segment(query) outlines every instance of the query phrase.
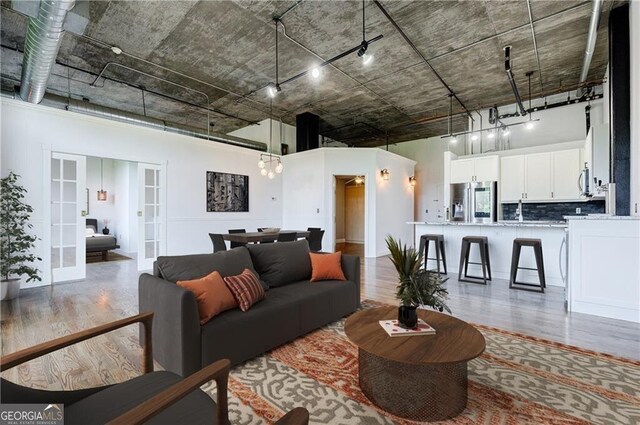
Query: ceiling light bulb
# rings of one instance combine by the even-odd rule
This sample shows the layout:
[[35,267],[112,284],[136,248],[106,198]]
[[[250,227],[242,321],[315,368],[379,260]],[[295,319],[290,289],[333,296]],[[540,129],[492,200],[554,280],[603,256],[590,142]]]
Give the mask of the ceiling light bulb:
[[281,91],[280,85],[278,84],[274,84],[276,85],[269,85],[267,88],[267,92],[270,97],[273,98]]
[[311,75],[314,79],[318,79],[320,76],[320,72],[319,68],[316,67],[311,70]]
[[493,132],[491,132],[488,134],[488,138],[493,139],[495,137],[495,133]]
[[456,144],[458,140],[457,141],[457,137],[454,136],[451,140],[451,141],[452,144]]
[[364,53],[362,57],[363,59],[363,63],[364,65],[368,65],[372,63],[374,59],[374,57],[372,54],[368,54]]
[[112,46],[111,49],[111,50],[114,54],[118,55],[122,54],[123,50],[116,46]]
[[474,141],[478,140],[479,136],[477,134],[473,134],[471,137],[471,140]]
[[275,168],[276,173],[282,173],[283,169],[283,165],[279,160],[278,163]]
[[274,179],[275,175],[275,173],[274,172],[270,170],[267,175],[268,178],[270,179]]
[[534,123],[531,121],[529,122],[525,125],[525,128],[528,130],[530,130],[534,128]]
[[266,168],[262,168],[260,171],[260,173],[262,176],[266,176],[268,173],[267,169]]
[[264,169],[266,164],[265,163],[263,159],[260,159],[258,163],[258,167],[261,169]]
[[506,127],[503,131],[503,135],[506,136],[510,135],[510,130],[507,128]]

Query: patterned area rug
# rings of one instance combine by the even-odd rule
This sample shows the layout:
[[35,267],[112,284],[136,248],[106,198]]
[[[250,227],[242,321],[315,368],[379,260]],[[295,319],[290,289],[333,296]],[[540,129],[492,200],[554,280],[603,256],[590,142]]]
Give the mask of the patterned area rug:
[[[469,363],[469,399],[467,408],[459,417],[439,423],[449,424],[640,424],[640,362],[629,360],[498,329],[476,325],[486,339],[486,352]],[[297,405],[309,409],[312,424],[413,424],[417,423],[390,415],[374,406],[359,389],[357,348],[347,338],[343,331],[344,319],[234,368],[231,373],[229,384],[230,417],[233,424],[269,424]],[[215,397],[215,384],[209,384],[202,388]],[[364,308],[370,308],[381,304],[365,301]]]

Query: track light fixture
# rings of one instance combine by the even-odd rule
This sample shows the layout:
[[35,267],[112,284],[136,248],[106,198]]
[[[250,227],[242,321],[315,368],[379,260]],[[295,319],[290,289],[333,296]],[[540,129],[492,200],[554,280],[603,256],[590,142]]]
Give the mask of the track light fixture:
[[366,23],[365,14],[366,5],[365,0],[363,0],[362,5],[362,41],[360,47],[357,52],[357,57],[362,57],[363,61],[363,65],[368,65],[373,62],[374,57],[371,53],[367,53],[367,51],[369,44],[366,39],[365,24]]
[[528,130],[532,130],[535,126],[533,121],[530,121],[525,124],[525,128]]
[[506,127],[502,127],[502,132],[503,136],[506,136],[510,135],[510,130]]
[[495,137],[495,133],[494,131],[490,131],[488,135],[489,140],[490,139],[493,139]]
[[473,134],[471,137],[472,142],[473,141],[477,141],[479,137],[477,134]]
[[456,144],[458,142],[457,137],[454,136],[450,141],[451,144]]
[[271,85],[267,87],[267,90],[269,97],[274,98],[281,90],[281,88],[279,84],[274,84],[276,85]]
[[368,43],[363,38],[363,40],[358,51],[357,52],[358,57],[362,57],[366,52],[368,47]]
[[321,70],[317,67],[311,69],[311,77],[315,79],[318,79],[320,76],[321,75],[320,71]]

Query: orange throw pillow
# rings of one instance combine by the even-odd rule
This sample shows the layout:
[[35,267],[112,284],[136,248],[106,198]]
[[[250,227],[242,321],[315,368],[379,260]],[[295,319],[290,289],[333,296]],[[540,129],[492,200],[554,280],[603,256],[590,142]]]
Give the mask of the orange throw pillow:
[[210,320],[210,319],[224,311],[238,307],[237,303],[231,292],[227,287],[221,275],[216,270],[210,274],[201,278],[187,281],[178,281],[177,285],[194,293],[197,302],[200,320],[201,326]]
[[346,280],[341,265],[341,252],[339,251],[335,253],[325,254],[314,253],[312,252],[308,255],[310,255],[312,270],[311,282],[327,280]]

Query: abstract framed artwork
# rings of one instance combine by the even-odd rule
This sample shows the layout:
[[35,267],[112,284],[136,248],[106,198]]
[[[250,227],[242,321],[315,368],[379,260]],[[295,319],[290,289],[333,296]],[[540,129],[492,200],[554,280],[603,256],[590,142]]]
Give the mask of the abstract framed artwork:
[[249,176],[209,171],[206,172],[207,208],[207,212],[249,212]]

